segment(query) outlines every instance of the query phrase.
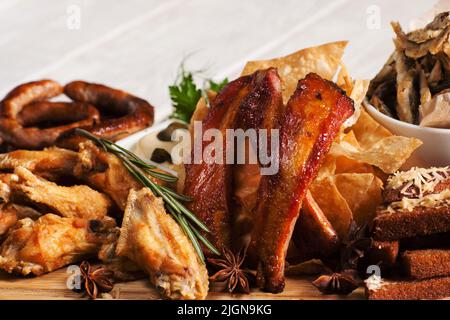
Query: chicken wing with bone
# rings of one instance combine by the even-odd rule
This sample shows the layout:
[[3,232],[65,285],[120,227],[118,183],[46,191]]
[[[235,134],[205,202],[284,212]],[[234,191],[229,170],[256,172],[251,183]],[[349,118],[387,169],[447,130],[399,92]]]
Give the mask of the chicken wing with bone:
[[61,217],[53,214],[46,214],[35,221],[29,218],[19,220],[9,232],[5,240],[0,247],[0,268],[10,273],[16,273],[24,275],[32,274],[39,275],[52,271],[69,264],[74,263],[86,258],[95,257],[102,244],[114,228],[116,224],[112,218],[106,217],[101,220],[93,220]]
[[0,211],[0,237],[7,233],[9,229],[15,225],[17,221],[26,218],[30,218],[34,220],[38,219],[42,214],[34,209],[30,207],[20,205],[11,203],[6,203],[1,206]]
[[121,257],[126,257],[135,263],[150,276],[150,280],[162,293],[164,297],[171,299],[204,299],[208,292],[208,276],[206,268],[199,258],[192,244],[180,227],[169,214],[165,212],[162,199],[155,197],[149,189],[144,188],[139,191],[131,190],[129,196],[117,245],[116,254]]
[[56,175],[71,176],[78,159],[77,153],[69,150],[52,147],[44,150],[38,151],[21,150],[13,151],[8,153],[0,154],[0,171],[12,171],[17,167],[21,166],[29,170],[38,175],[46,177]]
[[123,165],[120,159],[115,156],[100,149],[93,143],[93,142],[90,141],[80,144],[80,150],[78,154],[78,162],[74,169],[74,175],[85,182],[93,188],[100,190],[110,196],[121,210],[125,210],[128,194],[131,189],[139,189],[141,186],[128,171]]
[[100,149],[93,143],[88,141],[80,145],[80,151],[76,152],[64,149],[56,148],[50,148],[39,151],[33,151],[19,150],[4,154],[0,154],[0,171],[5,172],[13,172],[16,167],[23,167],[36,175],[53,180],[60,176],[73,177],[85,183],[91,187],[108,195],[116,204],[121,210],[125,209],[128,193],[131,188],[139,188],[140,184],[136,181],[122,164],[120,159],[111,154]]
[[112,202],[107,196],[84,185],[79,185],[67,187],[59,185],[36,176],[24,167],[18,167],[13,171],[17,178],[10,183],[12,202],[19,203],[29,204],[40,207],[44,211],[51,212],[64,217],[74,217],[90,219],[100,219],[108,214],[108,210],[112,207]]

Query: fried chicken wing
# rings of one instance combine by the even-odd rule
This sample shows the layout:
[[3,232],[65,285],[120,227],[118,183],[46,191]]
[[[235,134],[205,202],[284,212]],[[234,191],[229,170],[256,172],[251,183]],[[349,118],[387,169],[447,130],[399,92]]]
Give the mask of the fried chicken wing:
[[192,244],[180,227],[169,214],[165,212],[162,199],[155,197],[149,189],[145,188],[139,191],[131,190],[128,199],[116,251],[117,255],[129,258],[150,276],[150,280],[156,287],[160,289],[164,297],[171,299],[204,299],[208,292],[208,276],[206,268],[199,258]]
[[107,217],[101,220],[91,220],[76,218],[66,218],[51,214],[47,214],[34,221],[29,218],[22,219],[9,231],[7,237],[0,247],[0,268],[10,273],[15,273],[25,275],[31,274],[38,275],[52,271],[85,258],[95,257],[105,238],[115,226],[114,219]]
[[17,203],[34,204],[46,211],[54,213],[64,217],[74,217],[90,219],[99,219],[106,216],[113,203],[107,196],[84,185],[71,186],[69,187],[61,186],[36,176],[24,167],[17,167],[14,172],[18,179],[10,184],[13,199],[12,201]]
[[29,207],[15,204],[11,203],[8,203],[3,205],[0,209],[0,236],[6,234],[9,229],[15,225],[18,220],[26,218],[30,218],[34,220],[40,217],[41,213]]
[[138,279],[145,278],[146,276],[145,274],[139,266],[128,258],[124,256],[119,256],[116,254],[117,242],[119,238],[120,234],[120,228],[116,228],[104,243],[99,252],[98,257],[106,268],[114,272],[114,279],[118,281],[130,281]]
[[54,175],[65,175],[69,176],[72,175],[73,169],[78,160],[77,153],[69,150],[52,147],[50,148],[39,151],[18,150],[7,153],[0,154],[0,171],[8,171],[12,172],[16,167],[21,166],[41,176]]
[[100,190],[110,196],[120,209],[124,210],[126,206],[128,194],[131,189],[141,189],[140,183],[135,180],[117,157],[101,150],[93,142],[89,141],[80,144],[80,150],[78,154],[78,162],[74,170],[74,175],[78,178],[84,181],[93,188]]
[[287,105],[285,113],[280,126],[280,156],[279,171],[274,175],[262,177],[259,190],[259,199],[255,212],[255,226],[252,232],[252,242],[251,247],[258,252],[258,284],[267,291],[274,292],[281,292],[284,288],[284,269],[286,253],[293,229],[299,214],[303,198],[310,184],[316,175],[322,161],[329,149],[333,140],[342,124],[354,112],[353,101],[346,96],[344,92],[331,82],[325,80],[313,73],[307,75],[305,79],[299,81],[297,88]]
[[17,176],[11,173],[2,173],[4,174],[0,174],[0,203],[8,203],[11,196],[11,190],[10,186],[13,181],[13,180],[17,180]]

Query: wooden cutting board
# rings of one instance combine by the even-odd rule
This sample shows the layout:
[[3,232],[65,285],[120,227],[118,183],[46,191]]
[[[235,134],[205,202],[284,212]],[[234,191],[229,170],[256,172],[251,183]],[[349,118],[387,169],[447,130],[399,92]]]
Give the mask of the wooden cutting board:
[[[39,277],[29,277],[25,278],[10,275],[3,272],[0,273],[0,299],[22,299],[29,300],[52,299],[79,299],[83,296],[70,290],[65,286],[69,275],[64,268]],[[308,299],[364,299],[363,289],[359,289],[348,296],[326,295],[322,295],[311,283],[312,278],[304,277],[289,277],[286,282],[286,287],[284,292],[280,294],[275,294],[265,293],[255,289],[250,295],[232,295],[222,292],[223,287],[219,284],[213,284],[208,298],[213,300],[230,299],[267,299],[271,300],[278,299],[286,299],[290,300],[297,299],[303,300]],[[141,280],[116,284],[111,294],[112,297],[120,299],[160,299],[160,295],[150,284],[148,280],[143,279]]]

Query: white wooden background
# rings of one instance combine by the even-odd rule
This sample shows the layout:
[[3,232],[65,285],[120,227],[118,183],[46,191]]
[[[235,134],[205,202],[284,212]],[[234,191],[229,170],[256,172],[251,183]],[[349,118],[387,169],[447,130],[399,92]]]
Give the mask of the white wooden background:
[[[24,81],[48,77],[64,83],[76,79],[96,81],[127,90],[149,100],[157,108],[157,119],[163,119],[170,111],[167,86],[174,81],[180,62],[188,55],[187,66],[191,70],[204,69],[205,76],[219,79],[224,76],[232,77],[237,75],[247,60],[265,58],[287,54],[298,49],[330,41],[347,39],[351,41],[345,59],[354,77],[370,78],[381,67],[393,48],[390,20],[398,20],[407,28],[413,19],[421,16],[432,8],[434,0],[323,0],[311,1],[289,0],[274,1],[264,0],[165,0],[0,0],[0,95],[2,96],[14,86]],[[78,20],[77,9],[80,13]]]

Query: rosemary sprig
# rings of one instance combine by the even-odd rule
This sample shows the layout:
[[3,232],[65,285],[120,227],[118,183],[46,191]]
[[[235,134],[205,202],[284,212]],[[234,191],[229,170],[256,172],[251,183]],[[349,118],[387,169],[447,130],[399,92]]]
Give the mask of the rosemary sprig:
[[196,229],[200,229],[206,232],[210,232],[206,225],[193,213],[184,206],[180,201],[192,201],[191,197],[185,195],[179,194],[170,188],[156,184],[149,176],[167,182],[176,182],[178,178],[167,172],[155,171],[156,167],[146,163],[132,152],[106,139],[98,137],[82,129],[76,129],[77,133],[95,142],[107,152],[111,153],[118,157],[132,176],[144,186],[150,189],[154,195],[162,198],[167,209],[185,233],[188,236],[202,261],[204,261],[204,256],[200,246],[199,241],[203,243],[206,247],[214,253],[220,256],[220,252]]

